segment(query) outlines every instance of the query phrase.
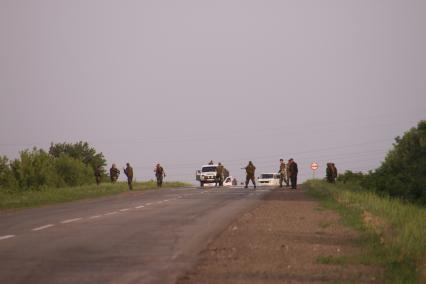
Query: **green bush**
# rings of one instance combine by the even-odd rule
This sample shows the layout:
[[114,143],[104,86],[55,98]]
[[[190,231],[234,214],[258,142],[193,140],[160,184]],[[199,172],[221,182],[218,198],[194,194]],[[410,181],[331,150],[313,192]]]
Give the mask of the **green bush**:
[[338,177],[338,181],[345,183],[351,183],[360,185],[365,188],[375,192],[381,196],[387,196],[399,198],[421,204],[426,205],[426,121],[419,121],[417,128],[413,128],[404,134],[403,138],[396,137],[393,149],[388,153],[384,161],[379,168],[369,174],[355,173],[348,171]]
[[60,182],[56,184],[57,187],[68,186],[78,186],[93,183],[94,179],[94,173],[90,166],[86,165],[82,162],[71,157],[66,154],[60,154],[59,158],[55,159],[54,164],[55,169],[60,178]]
[[102,153],[97,153],[95,149],[89,146],[90,145],[86,142],[81,141],[73,144],[69,143],[64,143],[54,144],[52,143],[49,150],[49,154],[58,159],[62,154],[66,154],[70,157],[80,161],[86,165],[90,166],[94,170],[99,167],[103,176],[106,176],[106,172],[105,168],[106,164],[106,161]]
[[53,158],[46,152],[44,150],[33,148],[33,150],[25,150],[20,153],[20,158],[13,161],[10,165],[14,176],[17,181],[20,190],[31,190],[29,189],[39,190],[46,186],[55,184],[58,178],[53,165]]
[[8,158],[4,156],[0,156],[0,191],[8,191],[15,190],[19,187],[18,186],[17,182],[10,167]]
[[0,156],[0,190],[3,192],[9,192],[35,190],[39,191],[45,188],[71,187],[95,183],[94,169],[100,166],[101,174],[106,175],[104,167],[106,163],[102,153],[97,153],[94,148],[89,147],[88,143],[79,142],[75,144],[69,144],[65,143],[52,145],[47,153],[45,150],[34,148],[30,150],[21,151],[19,159],[9,161],[7,157]]

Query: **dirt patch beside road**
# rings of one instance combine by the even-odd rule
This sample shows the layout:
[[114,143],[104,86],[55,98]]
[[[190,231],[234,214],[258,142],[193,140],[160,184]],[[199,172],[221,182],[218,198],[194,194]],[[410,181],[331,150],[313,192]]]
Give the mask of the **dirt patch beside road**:
[[265,197],[258,207],[242,216],[232,224],[214,241],[201,253],[199,263],[194,269],[179,279],[178,284],[205,283],[356,283],[382,283],[382,269],[378,267],[365,266],[351,260],[362,251],[358,241],[360,236],[356,231],[347,228],[340,224],[338,213],[322,209],[317,201],[313,200],[302,191],[281,190],[277,189]]

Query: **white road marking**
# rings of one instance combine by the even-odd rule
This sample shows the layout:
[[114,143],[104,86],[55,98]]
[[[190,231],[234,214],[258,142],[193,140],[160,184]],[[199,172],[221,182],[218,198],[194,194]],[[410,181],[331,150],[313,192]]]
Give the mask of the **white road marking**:
[[94,219],[102,217],[102,215],[96,215],[89,217],[89,219]]
[[121,212],[125,212],[131,210],[130,208],[127,208],[119,210]]
[[118,212],[116,211],[112,212],[106,213],[103,215],[106,216],[118,214]]
[[164,200],[164,202],[169,202],[169,200]]
[[159,204],[163,203],[163,201],[158,201],[157,204]]
[[7,235],[6,236],[2,236],[1,235],[0,240],[3,240],[15,237],[15,235]]
[[53,224],[50,224],[36,228],[32,229],[32,231],[38,231],[46,229],[54,226]]
[[83,219],[81,218],[73,218],[75,219],[70,219],[62,221],[60,222],[63,224],[65,224],[75,222]]
[[140,206],[134,207],[137,209],[144,208],[146,206],[142,205]]
[[152,205],[152,203],[147,203],[146,206],[148,206]]

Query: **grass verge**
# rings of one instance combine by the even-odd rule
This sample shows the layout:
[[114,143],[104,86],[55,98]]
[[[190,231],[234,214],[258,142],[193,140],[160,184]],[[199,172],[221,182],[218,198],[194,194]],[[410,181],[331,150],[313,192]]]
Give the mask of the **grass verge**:
[[[45,205],[72,201],[89,198],[94,198],[104,196],[117,194],[128,191],[128,187],[127,182],[118,182],[114,184],[108,183],[103,183],[98,186],[96,184],[76,187],[54,188],[48,188],[38,191],[30,191],[10,193],[8,192],[0,192],[0,210],[33,207]],[[157,188],[156,182],[152,181],[134,183],[133,186],[134,190],[138,191]],[[189,184],[180,182],[165,182],[162,188],[182,187],[189,186]]]
[[[329,184],[322,181],[312,180],[305,183],[305,187],[310,195],[320,200],[325,208],[337,211],[342,217],[343,223],[362,232],[362,244],[367,250],[355,261],[364,264],[372,264],[384,266],[386,280],[391,283],[421,283],[426,280],[425,276],[426,268],[426,209],[397,200],[380,197],[355,185],[335,184]],[[325,257],[317,261],[334,263],[336,260]]]

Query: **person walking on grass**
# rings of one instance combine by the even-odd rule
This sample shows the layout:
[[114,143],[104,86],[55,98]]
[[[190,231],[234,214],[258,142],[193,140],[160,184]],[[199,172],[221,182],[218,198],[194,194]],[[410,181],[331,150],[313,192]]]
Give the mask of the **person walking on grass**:
[[246,170],[246,179],[245,188],[248,188],[249,181],[253,181],[252,182],[254,186],[254,189],[256,189],[255,174],[255,172],[256,168],[252,162],[253,161],[249,161],[249,164],[244,168],[242,168]]
[[166,175],[163,167],[159,164],[157,164],[154,170],[157,181],[157,187],[162,187],[164,177],[166,177]]
[[126,168],[123,169],[125,174],[127,177],[129,190],[133,190],[132,184],[133,178],[133,169],[128,162],[126,165]]
[[297,183],[298,167],[297,163],[292,159],[290,159],[288,165],[287,165],[289,169],[289,176],[292,190],[293,189],[297,189]]
[[331,164],[330,162],[326,164],[326,178],[327,182],[332,183],[333,183],[333,173],[332,162]]
[[95,169],[94,173],[96,181],[96,185],[97,183],[98,187],[101,182],[101,167],[99,166],[98,165]]
[[334,163],[331,163],[332,173],[333,179],[333,183],[335,183],[337,179],[338,175],[338,172],[336,167]]

